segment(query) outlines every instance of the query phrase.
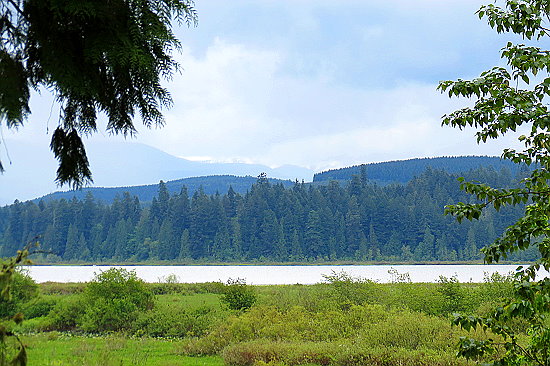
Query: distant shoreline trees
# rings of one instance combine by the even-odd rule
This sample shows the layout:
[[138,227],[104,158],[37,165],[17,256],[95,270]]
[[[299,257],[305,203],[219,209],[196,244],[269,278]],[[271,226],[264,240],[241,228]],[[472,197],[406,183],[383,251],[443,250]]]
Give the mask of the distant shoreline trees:
[[[142,205],[138,198],[126,193],[118,197],[109,205],[102,203],[88,193],[84,199],[20,202],[0,208],[0,256],[12,256],[20,243],[39,234],[42,249],[52,251],[49,261],[98,262],[107,261],[126,262],[165,261],[174,262],[199,261],[220,262],[265,261],[279,262],[336,261],[463,261],[480,260],[478,249],[496,238],[495,232],[501,231],[520,215],[521,207],[507,210],[498,218],[489,210],[480,222],[459,225],[451,218],[442,216],[442,206],[469,199],[456,185],[457,175],[429,169],[408,183],[384,186],[368,183],[366,177],[356,176],[343,186],[334,181],[322,186],[296,182],[290,189],[261,179],[246,194],[238,194],[230,187],[226,194],[207,195],[200,188],[190,196],[184,185],[178,193],[170,194],[162,181],[158,187],[158,193],[149,205]],[[507,171],[496,171],[490,168],[481,168],[464,174],[469,178],[489,180],[499,186],[511,187],[516,179]],[[530,252],[517,259],[533,259]]]

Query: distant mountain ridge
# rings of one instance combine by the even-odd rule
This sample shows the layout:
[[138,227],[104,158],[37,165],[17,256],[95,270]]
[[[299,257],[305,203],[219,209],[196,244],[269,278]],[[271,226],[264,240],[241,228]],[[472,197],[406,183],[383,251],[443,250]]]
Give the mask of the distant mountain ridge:
[[318,183],[327,182],[331,180],[344,181],[351,179],[352,176],[360,174],[361,167],[365,166],[367,179],[371,181],[383,184],[396,183],[406,183],[423,172],[428,168],[442,170],[448,173],[461,173],[482,167],[491,167],[498,171],[503,168],[508,169],[514,176],[522,169],[526,168],[507,160],[491,156],[459,156],[454,157],[417,158],[413,159],[364,164],[344,168],[329,170],[314,174],[313,183]]
[[[243,194],[250,189],[253,184],[257,182],[257,177],[248,176],[242,177],[231,175],[218,175],[214,176],[209,176],[186,178],[164,182],[170,194],[179,194],[183,186],[187,188],[189,196],[201,188],[205,194],[211,195],[216,193],[225,194],[231,186],[235,192]],[[151,202],[153,198],[158,195],[158,184],[122,187],[89,187],[78,190],[62,191],[52,193],[36,199],[35,201],[43,200],[48,201],[61,199],[65,199],[69,200],[75,198],[82,201],[88,193],[92,193],[95,199],[108,203],[112,202],[115,198],[127,192],[132,196],[136,196],[143,203]],[[290,180],[284,180],[272,178],[268,181],[273,184],[282,184],[285,188],[295,184]]]
[[[523,167],[497,157],[481,156],[464,156],[462,157],[443,157],[414,159],[365,164],[322,172],[314,175],[313,185],[323,185],[332,180],[343,182],[349,181],[353,175],[360,174],[361,165],[365,167],[368,181],[384,185],[394,183],[404,184],[425,172],[428,168],[445,171],[450,174],[464,173],[481,167],[490,168],[499,171],[504,168],[515,176]],[[231,186],[236,193],[245,194],[257,180],[257,177],[249,176],[223,175],[204,176],[164,181],[170,194],[179,193],[185,184],[190,196],[201,187],[204,193],[211,195],[216,193],[225,194]],[[139,198],[140,202],[145,203],[151,202],[158,192],[158,183],[144,185],[113,187],[92,187],[69,191],[55,192],[36,199],[36,201],[41,199],[46,201],[59,199],[63,198],[69,200],[75,197],[81,201],[89,191],[98,200],[108,203],[112,202],[116,196],[121,196],[126,192]],[[285,188],[292,186],[295,181],[270,178],[270,183],[275,184],[281,183]]]
[[[220,175],[247,176],[255,177],[264,171],[270,177],[285,179],[311,181],[314,171],[296,166],[286,165],[274,168],[258,164],[230,163],[214,163],[193,161],[174,156],[150,146],[133,142],[95,142],[86,144],[95,187],[105,187],[140,186],[156,184],[161,180],[170,181],[185,178]],[[37,144],[14,140],[6,140],[6,146],[9,150],[10,160],[1,155],[4,149],[0,150],[0,158],[4,158],[6,171],[0,175],[0,206],[14,202],[14,200],[25,201],[57,191],[59,187],[54,183],[57,164],[46,140]]]

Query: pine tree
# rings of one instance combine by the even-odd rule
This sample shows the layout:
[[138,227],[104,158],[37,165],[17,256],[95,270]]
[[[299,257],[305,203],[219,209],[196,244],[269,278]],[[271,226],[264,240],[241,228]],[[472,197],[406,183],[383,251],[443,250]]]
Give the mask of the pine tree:
[[287,240],[286,240],[285,236],[284,223],[284,219],[279,220],[278,230],[279,228],[278,236],[278,240],[275,246],[274,254],[274,258],[279,261],[283,261],[287,260],[288,256]]
[[379,247],[380,247],[376,233],[372,221],[371,222],[369,226],[369,236],[368,240],[369,246],[369,253],[370,251],[369,259],[374,260],[375,260],[379,259],[381,255]]
[[179,252],[177,258],[180,262],[190,258],[191,257],[190,252],[190,245],[189,230],[185,228],[182,233],[180,240],[180,247]]
[[163,221],[161,226],[158,238],[159,245],[158,252],[158,258],[162,260],[170,260],[175,258],[178,254],[179,247],[178,242],[174,236],[174,231],[172,221],[168,218]]
[[426,226],[424,232],[423,240],[417,246],[414,251],[414,259],[417,261],[430,261],[434,259],[434,244],[435,244],[434,240],[435,238],[431,231],[429,226]]
[[241,259],[243,254],[242,251],[242,236],[240,227],[240,223],[237,216],[231,219],[231,241],[232,255],[233,259],[237,260]]
[[364,235],[359,209],[359,205],[356,196],[352,196],[348,203],[347,211],[345,219],[346,231],[346,251],[352,255],[359,249],[359,245],[361,240],[362,234]]
[[307,256],[313,259],[319,258],[327,254],[323,239],[322,231],[322,227],[319,215],[317,211],[311,210],[308,215],[308,217],[306,225],[306,229],[304,237],[304,244],[305,244],[303,249]]
[[63,253],[61,253],[62,257],[66,260],[73,260],[78,259],[80,252],[78,247],[79,233],[75,224],[70,224],[67,235],[66,244],[65,242]]
[[300,261],[303,257],[302,248],[300,242],[299,236],[297,230],[293,230],[290,254],[291,259],[295,261]]

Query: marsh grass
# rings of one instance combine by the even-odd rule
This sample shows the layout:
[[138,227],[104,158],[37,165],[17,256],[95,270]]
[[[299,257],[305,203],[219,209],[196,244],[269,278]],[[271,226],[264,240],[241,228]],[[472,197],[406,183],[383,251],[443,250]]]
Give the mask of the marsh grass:
[[182,356],[174,353],[174,341],[168,340],[145,338],[129,338],[117,336],[101,337],[89,337],[73,336],[56,332],[51,334],[42,334],[22,337],[28,348],[29,365],[38,366],[122,366],[168,366],[172,365],[185,366],[220,366],[224,365],[222,357],[214,356],[199,358]]
[[473,365],[472,362],[456,359],[453,354],[428,349],[408,350],[397,348],[367,348],[349,343],[335,342],[262,342],[255,341],[251,342],[241,343],[226,348],[222,354],[226,365],[235,366],[257,366],[261,365],[278,366],[310,365],[331,366],[389,366],[393,365],[404,366],[460,366]]
[[[100,328],[94,336],[82,336],[81,317],[87,287],[57,284],[40,285],[41,297],[23,306],[35,317],[24,322],[17,331],[26,335],[24,340],[29,346],[29,365],[137,365],[198,365],[213,366],[222,365],[253,366],[328,365],[334,366],[383,365],[466,365],[465,360],[455,360],[455,347],[459,337],[467,334],[450,324],[451,314],[456,310],[481,314],[511,294],[512,285],[507,278],[492,278],[481,284],[461,283],[449,278],[433,284],[402,283],[382,284],[340,276],[332,278],[331,282],[309,285],[253,286],[258,299],[250,309],[232,310],[220,301],[224,284],[219,283],[197,284],[162,283],[146,284],[148,290],[154,294],[152,307],[140,311],[128,326],[107,336]],[[482,339],[492,335],[479,332],[476,337]],[[512,324],[520,332],[524,330],[521,324]],[[51,332],[28,335],[45,330]]]

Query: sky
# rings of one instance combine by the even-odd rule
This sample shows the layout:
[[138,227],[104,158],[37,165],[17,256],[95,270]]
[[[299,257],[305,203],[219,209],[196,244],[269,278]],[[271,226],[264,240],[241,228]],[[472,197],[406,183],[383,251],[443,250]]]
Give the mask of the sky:
[[[174,106],[165,112],[166,124],[165,128],[149,130],[140,125],[138,137],[129,141],[150,145],[175,156],[201,161],[258,163],[274,167],[290,164],[318,171],[364,163],[423,157],[465,155],[500,155],[503,148],[515,145],[513,136],[478,146],[472,130],[461,131],[441,126],[441,116],[468,104],[466,100],[450,99],[436,90],[439,80],[472,79],[483,71],[501,63],[499,50],[506,44],[507,36],[498,35],[474,13],[484,1],[478,0],[346,0],[336,1],[314,0],[197,0],[198,27],[177,26],[174,31],[182,43],[182,52],[174,55],[184,69],[166,84],[173,96]],[[2,131],[9,143],[30,142],[46,149],[57,122],[58,108],[47,93],[32,97],[32,114],[26,126],[16,131]],[[86,140],[86,145],[122,140],[103,131]]]

